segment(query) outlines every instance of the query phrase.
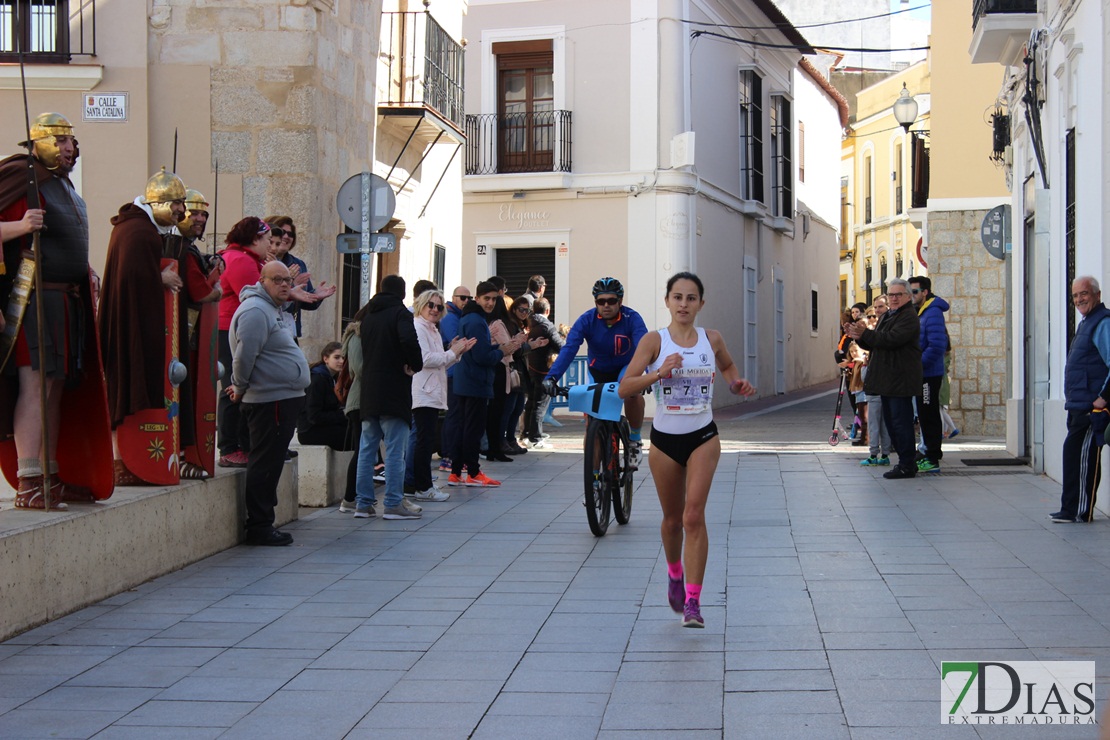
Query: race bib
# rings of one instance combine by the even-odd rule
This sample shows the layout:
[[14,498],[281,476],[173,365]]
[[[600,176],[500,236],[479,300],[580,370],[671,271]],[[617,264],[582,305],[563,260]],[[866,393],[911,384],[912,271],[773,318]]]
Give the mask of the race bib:
[[683,367],[673,370],[670,378],[661,378],[656,385],[656,402],[669,413],[680,414],[695,414],[711,410],[713,392],[714,368],[707,366],[699,367]]

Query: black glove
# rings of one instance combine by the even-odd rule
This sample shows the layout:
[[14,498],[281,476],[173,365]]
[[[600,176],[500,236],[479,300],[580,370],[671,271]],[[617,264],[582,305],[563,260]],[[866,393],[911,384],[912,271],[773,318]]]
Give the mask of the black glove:
[[556,381],[552,378],[545,378],[542,383],[543,389],[546,394],[551,397],[556,397]]

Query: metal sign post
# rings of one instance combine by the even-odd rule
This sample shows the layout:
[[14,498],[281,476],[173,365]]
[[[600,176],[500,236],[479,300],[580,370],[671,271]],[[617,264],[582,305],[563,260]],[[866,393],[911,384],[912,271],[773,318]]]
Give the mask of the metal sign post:
[[341,253],[353,253],[350,236],[357,236],[360,259],[360,302],[363,306],[370,298],[370,255],[376,252],[395,251],[395,240],[392,234],[376,233],[392,220],[396,205],[396,199],[391,187],[383,178],[368,172],[363,172],[346,180],[337,194],[337,212],[344,224],[356,234],[341,234],[337,236],[337,250]]
[[360,231],[361,235],[360,280],[360,305],[364,305],[370,300],[370,288],[369,284],[370,272],[370,222],[371,190],[370,173],[363,171],[361,175],[361,226]]

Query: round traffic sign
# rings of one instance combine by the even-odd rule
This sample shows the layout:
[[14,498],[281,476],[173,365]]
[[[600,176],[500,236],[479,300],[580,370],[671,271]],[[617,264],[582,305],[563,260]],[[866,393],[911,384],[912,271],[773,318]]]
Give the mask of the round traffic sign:
[[[396,196],[386,180],[374,174],[362,173],[351,177],[343,183],[338,192],[336,202],[338,215],[345,226],[357,232],[367,231],[375,232],[381,229],[392,219],[396,206]],[[366,200],[369,212],[368,222],[364,225],[364,190],[368,190]]]

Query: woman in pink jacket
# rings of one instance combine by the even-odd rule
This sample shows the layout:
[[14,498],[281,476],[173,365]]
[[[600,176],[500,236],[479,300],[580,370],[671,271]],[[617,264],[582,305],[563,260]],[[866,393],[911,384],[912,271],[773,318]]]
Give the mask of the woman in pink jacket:
[[422,353],[423,369],[412,377],[412,410],[414,429],[407,465],[406,482],[415,488],[414,500],[438,502],[448,500],[449,494],[438,489],[432,481],[431,458],[436,442],[436,429],[439,412],[447,409],[447,368],[457,362],[461,356],[474,345],[475,339],[452,338],[446,351],[438,326],[445,312],[445,297],[439,290],[428,290],[418,295],[413,304],[414,322]]

